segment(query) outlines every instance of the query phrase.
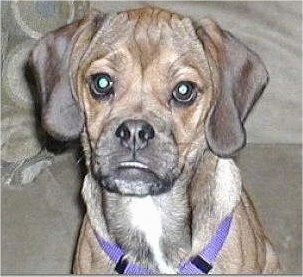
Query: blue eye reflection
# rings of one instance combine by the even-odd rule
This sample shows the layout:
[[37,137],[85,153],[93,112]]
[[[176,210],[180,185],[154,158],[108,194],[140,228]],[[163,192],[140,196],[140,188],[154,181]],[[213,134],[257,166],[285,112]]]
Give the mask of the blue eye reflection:
[[181,104],[191,104],[195,99],[197,95],[197,91],[196,86],[195,84],[189,81],[184,81],[177,84],[172,94],[175,101]]
[[99,73],[101,74],[96,74],[92,76],[91,77],[91,92],[94,97],[99,98],[105,98],[105,97],[110,95],[113,91],[113,85],[114,83],[110,75],[109,75],[105,73]]

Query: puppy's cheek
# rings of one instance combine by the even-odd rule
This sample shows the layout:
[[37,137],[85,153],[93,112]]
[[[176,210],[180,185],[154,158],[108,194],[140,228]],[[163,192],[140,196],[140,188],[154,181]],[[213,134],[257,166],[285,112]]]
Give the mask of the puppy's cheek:
[[92,174],[92,175],[94,178],[98,183],[102,181],[102,175],[103,175],[101,170],[100,166],[99,166],[94,163],[93,162],[91,166]]
[[204,152],[208,149],[207,144],[203,139],[199,138],[199,140],[193,140],[193,142],[187,144],[187,147],[182,147],[182,149],[179,148],[179,157],[178,166],[181,170],[181,174],[179,176],[178,180],[186,183],[190,182],[196,172],[197,169],[199,165]]
[[185,166],[188,159],[188,157],[187,159],[189,149],[184,146],[186,145],[181,145],[183,146],[179,148],[178,165],[178,166],[180,169],[184,169]]
[[97,180],[95,181],[101,182],[103,177],[106,173],[106,166],[102,163],[101,159],[96,157],[97,156],[93,154],[92,156],[91,163],[91,169],[93,177]]

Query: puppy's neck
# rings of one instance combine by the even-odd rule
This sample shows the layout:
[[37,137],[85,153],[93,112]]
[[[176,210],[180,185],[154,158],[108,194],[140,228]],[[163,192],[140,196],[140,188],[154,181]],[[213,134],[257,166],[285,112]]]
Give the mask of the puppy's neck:
[[118,244],[122,246],[129,255],[129,260],[143,267],[163,273],[176,273],[176,269],[179,261],[190,251],[191,243],[188,200],[186,196],[186,187],[175,186],[167,193],[155,196],[135,197],[128,197],[106,192],[103,193],[104,200],[103,211],[104,216],[110,237]]
[[177,182],[169,192],[157,196],[135,197],[129,197],[105,191],[88,175],[84,183],[83,194],[87,207],[87,212],[93,228],[104,238],[121,246],[127,253],[129,261],[143,267],[163,273],[176,273],[177,269],[181,262],[199,253],[211,239],[221,221],[234,209],[240,199],[241,187],[241,182],[237,168],[232,160],[219,159],[211,154],[205,154],[191,183],[186,185]]
[[224,159],[216,157],[211,152],[206,152],[203,156],[199,167],[190,186],[189,195],[191,211],[192,243],[192,248],[191,255],[196,255],[208,244],[220,224],[227,216],[232,214],[240,200],[242,185],[240,173],[238,168],[232,159]]

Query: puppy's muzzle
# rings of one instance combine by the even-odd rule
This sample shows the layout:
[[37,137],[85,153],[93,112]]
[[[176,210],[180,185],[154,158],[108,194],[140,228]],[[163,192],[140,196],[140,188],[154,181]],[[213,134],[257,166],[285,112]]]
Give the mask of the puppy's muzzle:
[[127,120],[122,123],[117,129],[115,133],[115,134],[120,140],[122,146],[125,147],[131,151],[132,151],[135,160],[136,152],[139,150],[141,150],[147,147],[148,147],[148,142],[153,139],[155,135],[154,128],[147,122],[143,120]]
[[168,130],[164,131],[156,123],[155,125],[143,119],[128,119],[121,122],[118,118],[109,122],[109,123],[100,136],[92,161],[92,170],[93,174],[103,188],[109,191],[129,195],[153,195],[162,193],[167,191],[171,188],[176,177],[178,156],[177,149],[173,136]]

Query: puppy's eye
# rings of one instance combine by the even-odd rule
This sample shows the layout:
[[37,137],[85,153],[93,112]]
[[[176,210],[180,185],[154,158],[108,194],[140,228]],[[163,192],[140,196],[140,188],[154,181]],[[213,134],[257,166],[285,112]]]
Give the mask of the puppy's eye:
[[185,104],[191,104],[195,99],[197,95],[197,91],[196,86],[194,83],[187,81],[182,81],[184,82],[180,82],[175,88],[172,94],[175,101],[181,104],[187,105]]
[[113,85],[114,83],[110,75],[109,75],[105,73],[99,73],[101,74],[96,74],[92,76],[91,77],[91,84],[90,82],[91,91],[92,95],[97,98],[102,99],[103,99],[109,96],[113,91]]

